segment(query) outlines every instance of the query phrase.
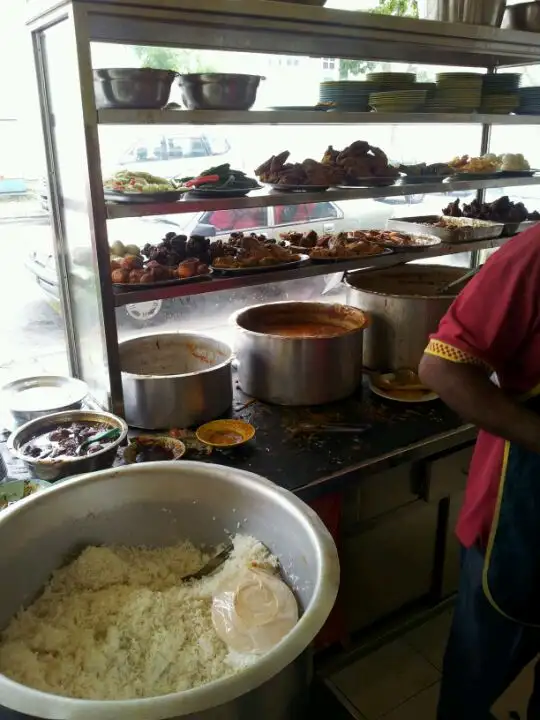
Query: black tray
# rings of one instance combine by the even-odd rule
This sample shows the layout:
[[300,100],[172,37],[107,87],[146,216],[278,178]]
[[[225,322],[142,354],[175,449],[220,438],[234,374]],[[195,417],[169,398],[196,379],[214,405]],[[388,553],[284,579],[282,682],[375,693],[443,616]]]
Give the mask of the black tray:
[[539,171],[535,169],[534,170],[522,171],[499,171],[498,174],[499,177],[532,177]]
[[175,202],[179,200],[184,193],[180,191],[169,191],[157,193],[123,193],[105,190],[104,195],[106,201],[110,202],[126,204],[145,204]]
[[193,198],[205,199],[216,198],[224,198],[243,197],[247,195],[252,191],[262,189],[262,185],[256,185],[258,186],[247,188],[222,188],[224,189],[201,188],[190,190],[185,194]]
[[[354,257],[334,258],[330,257],[326,258],[314,257],[309,256],[312,263],[329,263],[346,262],[367,260],[371,260],[376,257],[380,257],[395,253],[395,248],[386,247],[379,245],[380,249],[382,247],[382,252],[365,255],[361,255]],[[350,241],[354,243],[354,240]]]

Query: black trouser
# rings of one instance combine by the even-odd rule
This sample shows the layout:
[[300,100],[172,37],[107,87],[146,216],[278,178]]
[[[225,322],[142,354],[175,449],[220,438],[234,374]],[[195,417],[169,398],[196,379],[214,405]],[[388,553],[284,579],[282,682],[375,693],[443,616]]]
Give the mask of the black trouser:
[[[492,717],[490,708],[520,673],[540,652],[540,631],[522,626],[507,619],[490,605],[482,589],[482,573],[484,558],[478,549],[472,548],[463,551],[459,591],[451,631],[444,662],[437,720],[487,720]],[[540,720],[540,662],[535,669],[535,688],[529,703],[527,720]]]

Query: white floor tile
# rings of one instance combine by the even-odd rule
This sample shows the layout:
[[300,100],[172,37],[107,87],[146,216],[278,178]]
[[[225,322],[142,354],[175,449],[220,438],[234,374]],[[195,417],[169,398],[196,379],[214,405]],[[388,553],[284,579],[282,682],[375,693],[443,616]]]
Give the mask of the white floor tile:
[[415,650],[404,642],[398,640],[380,648],[370,655],[361,659],[333,676],[332,680],[353,705],[369,720],[376,720],[438,681],[440,676],[439,672]]
[[417,628],[404,635],[402,639],[411,646],[438,669],[442,670],[443,659],[452,620],[453,610],[448,609]]
[[423,691],[383,717],[381,720],[435,720],[438,701],[440,684],[436,684]]

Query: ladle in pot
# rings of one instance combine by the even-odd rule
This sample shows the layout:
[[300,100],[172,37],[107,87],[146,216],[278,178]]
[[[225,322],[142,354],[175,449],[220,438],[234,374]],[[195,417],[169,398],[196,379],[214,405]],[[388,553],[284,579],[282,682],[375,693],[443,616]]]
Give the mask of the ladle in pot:
[[444,294],[448,290],[453,288],[468,280],[474,276],[481,268],[474,268],[456,280],[454,280],[442,286],[437,289],[436,294]]

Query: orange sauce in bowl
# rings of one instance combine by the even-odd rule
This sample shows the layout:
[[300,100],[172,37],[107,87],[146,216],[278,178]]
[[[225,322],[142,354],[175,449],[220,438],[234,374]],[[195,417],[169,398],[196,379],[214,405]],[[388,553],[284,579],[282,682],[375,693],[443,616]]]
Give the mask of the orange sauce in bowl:
[[216,445],[230,445],[242,443],[244,441],[244,437],[239,433],[223,430],[218,430],[210,433],[205,436],[205,439],[208,443]]

